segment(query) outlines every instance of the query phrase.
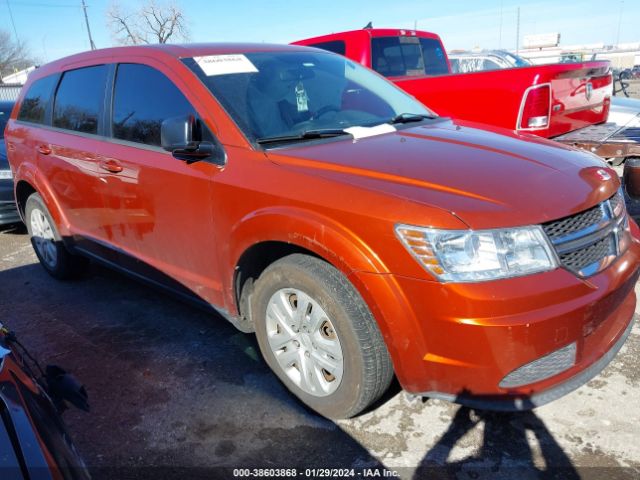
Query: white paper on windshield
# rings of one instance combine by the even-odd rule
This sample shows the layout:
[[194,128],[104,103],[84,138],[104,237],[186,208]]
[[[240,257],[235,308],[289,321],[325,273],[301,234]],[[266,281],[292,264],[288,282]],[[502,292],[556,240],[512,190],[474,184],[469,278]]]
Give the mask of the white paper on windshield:
[[225,55],[215,55],[194,57],[195,62],[202,68],[204,73],[208,76],[243,73],[254,73],[259,71],[245,55],[239,54],[227,54]]
[[388,124],[381,124],[376,126],[370,127],[355,126],[344,129],[344,131],[352,135],[356,140],[359,139],[382,134],[387,133],[395,132],[396,128],[392,125]]

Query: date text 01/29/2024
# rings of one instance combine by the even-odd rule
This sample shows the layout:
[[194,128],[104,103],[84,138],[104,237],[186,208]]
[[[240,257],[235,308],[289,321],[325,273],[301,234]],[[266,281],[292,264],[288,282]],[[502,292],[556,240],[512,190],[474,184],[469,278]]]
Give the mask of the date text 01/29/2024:
[[356,478],[360,477],[365,478],[390,478],[399,476],[396,471],[380,468],[345,469],[343,468],[308,468],[299,470],[295,468],[267,468],[263,469],[257,468],[251,469],[234,469],[233,474],[234,478],[245,478],[256,477],[261,478],[265,477],[278,478],[291,478],[300,476],[306,478]]

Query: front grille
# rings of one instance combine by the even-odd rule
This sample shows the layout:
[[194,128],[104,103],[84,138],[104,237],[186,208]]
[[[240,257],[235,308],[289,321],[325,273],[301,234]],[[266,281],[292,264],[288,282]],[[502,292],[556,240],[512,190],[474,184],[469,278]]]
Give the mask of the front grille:
[[587,247],[572,251],[568,253],[559,255],[562,264],[571,271],[579,271],[586,266],[593,264],[610,255],[613,250],[612,245],[612,239],[608,236]]
[[549,378],[562,372],[570,368],[575,365],[576,355],[576,344],[575,342],[566,346],[547,355],[525,365],[513,371],[504,377],[498,385],[502,388],[513,388],[534,383]]
[[546,233],[552,241],[589,227],[602,221],[604,214],[601,205],[597,205],[590,209],[572,216],[566,217],[562,219],[547,223],[543,226]]
[[619,249],[620,237],[623,233],[626,213],[623,208],[622,213],[615,217],[614,212],[625,202],[620,192],[606,201],[587,210],[574,215],[541,225],[551,241],[562,265],[573,273],[583,277],[590,276],[604,269],[614,257],[620,254]]

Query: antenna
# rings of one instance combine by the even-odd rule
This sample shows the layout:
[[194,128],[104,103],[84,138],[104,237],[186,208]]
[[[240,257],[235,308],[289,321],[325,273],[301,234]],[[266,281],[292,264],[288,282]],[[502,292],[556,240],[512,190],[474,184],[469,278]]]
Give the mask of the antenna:
[[81,0],[86,26],[90,44],[91,50],[95,50],[96,48],[95,44],[92,38],[89,22],[87,14],[87,7],[85,3],[85,0]]

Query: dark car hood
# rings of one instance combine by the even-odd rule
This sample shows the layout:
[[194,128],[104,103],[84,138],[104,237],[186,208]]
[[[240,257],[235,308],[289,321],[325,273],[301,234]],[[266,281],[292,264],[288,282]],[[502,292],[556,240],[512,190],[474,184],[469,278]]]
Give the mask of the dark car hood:
[[454,213],[474,229],[542,223],[581,211],[613,195],[619,187],[619,180],[615,172],[593,155],[533,136],[504,131],[500,134],[476,128],[471,124],[442,120],[394,132],[356,140],[344,140],[310,144],[302,144],[268,151],[268,158],[281,166],[305,170],[309,173],[379,191],[408,200],[445,209]]

